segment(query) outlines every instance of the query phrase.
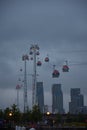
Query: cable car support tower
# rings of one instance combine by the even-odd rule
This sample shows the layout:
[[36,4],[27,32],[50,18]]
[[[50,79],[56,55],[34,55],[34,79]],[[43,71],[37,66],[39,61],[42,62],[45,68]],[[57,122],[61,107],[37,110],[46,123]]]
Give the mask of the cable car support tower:
[[26,113],[28,108],[27,93],[27,76],[26,72],[27,74],[26,67],[26,61],[29,60],[28,54],[27,56],[26,54],[22,56],[22,60],[24,61],[24,113]]
[[32,46],[31,44],[30,51],[30,55],[33,55],[33,80],[32,93],[32,106],[36,105],[37,104],[36,93],[36,79],[37,75],[36,66],[37,65],[36,62],[36,56],[39,55],[39,46],[37,44],[33,44]]

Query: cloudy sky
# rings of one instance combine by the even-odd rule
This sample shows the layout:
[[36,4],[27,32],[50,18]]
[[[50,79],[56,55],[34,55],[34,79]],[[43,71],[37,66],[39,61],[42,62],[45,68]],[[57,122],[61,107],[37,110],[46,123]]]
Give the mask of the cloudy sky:
[[[22,54],[29,54],[29,49],[31,44],[38,44],[40,48],[40,54],[39,59],[43,62],[42,66],[37,68],[37,73],[40,75],[37,77],[38,81],[43,81],[44,85],[45,98],[45,102],[49,107],[52,105],[51,100],[52,96],[51,95],[51,87],[53,83],[62,83],[62,88],[64,100],[64,108],[67,113],[68,109],[68,104],[70,100],[70,89],[78,87],[81,88],[81,92],[84,96],[84,105],[87,105],[87,48],[87,0],[0,0],[0,108],[4,108],[10,106],[14,103],[17,103],[17,90],[15,89],[17,84],[22,84],[23,76],[23,72],[24,71],[20,72],[20,68],[24,69],[24,64],[22,60]],[[28,103],[31,108],[32,101],[32,78],[31,74],[33,73],[33,65],[32,61],[27,61],[27,72],[29,75],[27,76],[28,88]],[[52,79],[53,64],[55,64],[57,69],[60,71],[60,78]],[[63,73],[61,70],[63,64],[67,59],[70,69],[68,73]],[[23,106],[23,86],[20,90],[20,108],[24,107]],[[48,53],[50,59],[50,63],[45,63],[44,60]],[[20,77],[21,81],[17,81]]]

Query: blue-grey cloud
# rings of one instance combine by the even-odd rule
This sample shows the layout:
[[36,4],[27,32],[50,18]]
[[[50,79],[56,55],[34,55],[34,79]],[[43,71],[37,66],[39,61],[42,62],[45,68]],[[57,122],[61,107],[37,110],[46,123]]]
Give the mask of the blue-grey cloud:
[[[87,42],[87,1],[85,0],[49,0],[25,0],[27,1],[21,0],[14,0],[16,1],[10,0],[7,1],[5,0],[2,1],[0,1],[0,88],[5,89],[9,88],[15,89],[16,84],[18,83],[18,79],[20,74],[20,67],[24,68],[24,65],[22,59],[22,55],[26,53],[29,54],[29,48],[32,43],[37,43],[39,44],[41,53],[40,58],[41,59],[43,63],[42,68],[37,68],[37,73],[39,73],[38,80],[44,81],[44,85],[45,93],[47,90],[48,96],[49,94],[51,99],[51,93],[48,91],[52,89],[51,88],[52,83],[57,82],[62,84],[62,89],[64,93],[64,95],[70,95],[70,88],[73,87],[80,87],[84,95],[86,95],[87,94],[86,87],[87,82],[86,79],[87,74],[86,73],[87,71],[86,66]],[[64,74],[61,69],[63,64],[65,60],[68,60],[70,68],[70,72],[68,74]],[[59,79],[52,79],[52,73],[53,69],[52,65],[55,64],[61,75],[60,75]],[[33,64],[29,61],[27,64],[28,73],[33,73],[32,70],[32,66]],[[49,64],[45,64],[44,62],[44,58],[48,53],[50,60]],[[27,89],[31,89],[32,83],[32,79],[29,75],[28,78],[28,84],[29,88]],[[87,105],[87,103],[85,100],[85,104]],[[23,74],[25,72],[22,72],[22,76]],[[23,76],[20,77],[23,79]],[[68,107],[67,105],[66,110]],[[2,102],[1,99],[0,102]]]

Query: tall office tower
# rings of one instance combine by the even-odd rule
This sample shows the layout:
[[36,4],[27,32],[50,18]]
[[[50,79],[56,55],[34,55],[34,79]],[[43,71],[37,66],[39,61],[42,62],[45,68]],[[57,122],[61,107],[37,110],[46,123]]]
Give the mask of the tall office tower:
[[84,95],[80,94],[80,88],[71,88],[71,93],[70,91],[71,97],[71,102],[69,102],[69,112],[72,114],[78,114],[79,111],[78,110],[82,107],[84,106],[84,101],[83,96]]
[[63,94],[61,88],[61,84],[53,84],[52,87],[52,112],[54,113],[58,113],[63,114],[64,113],[63,104]]
[[44,97],[43,86],[43,82],[37,82],[36,87],[36,93],[37,103],[39,106],[41,112],[43,113],[44,111]]

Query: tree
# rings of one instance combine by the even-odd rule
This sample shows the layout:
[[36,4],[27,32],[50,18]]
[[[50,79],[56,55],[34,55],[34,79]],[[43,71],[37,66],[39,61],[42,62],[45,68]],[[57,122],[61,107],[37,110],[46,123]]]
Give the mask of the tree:
[[56,116],[58,124],[59,123],[61,123],[62,117],[62,115],[58,113],[57,112],[57,116]]
[[33,107],[31,115],[31,120],[35,122],[37,122],[41,120],[42,118],[42,113],[40,111],[39,107],[36,105],[34,106]]
[[31,121],[31,114],[32,114],[31,110],[28,109],[26,113],[23,113],[22,117],[22,121],[24,122],[28,122]]
[[0,111],[0,118],[3,119],[4,118],[4,114],[1,108]]
[[11,111],[11,110],[8,106],[4,111],[4,118],[5,120],[9,120],[9,114]]
[[17,105],[13,104],[11,107],[12,116],[12,120],[18,123],[21,119],[21,113],[19,109],[18,110]]

